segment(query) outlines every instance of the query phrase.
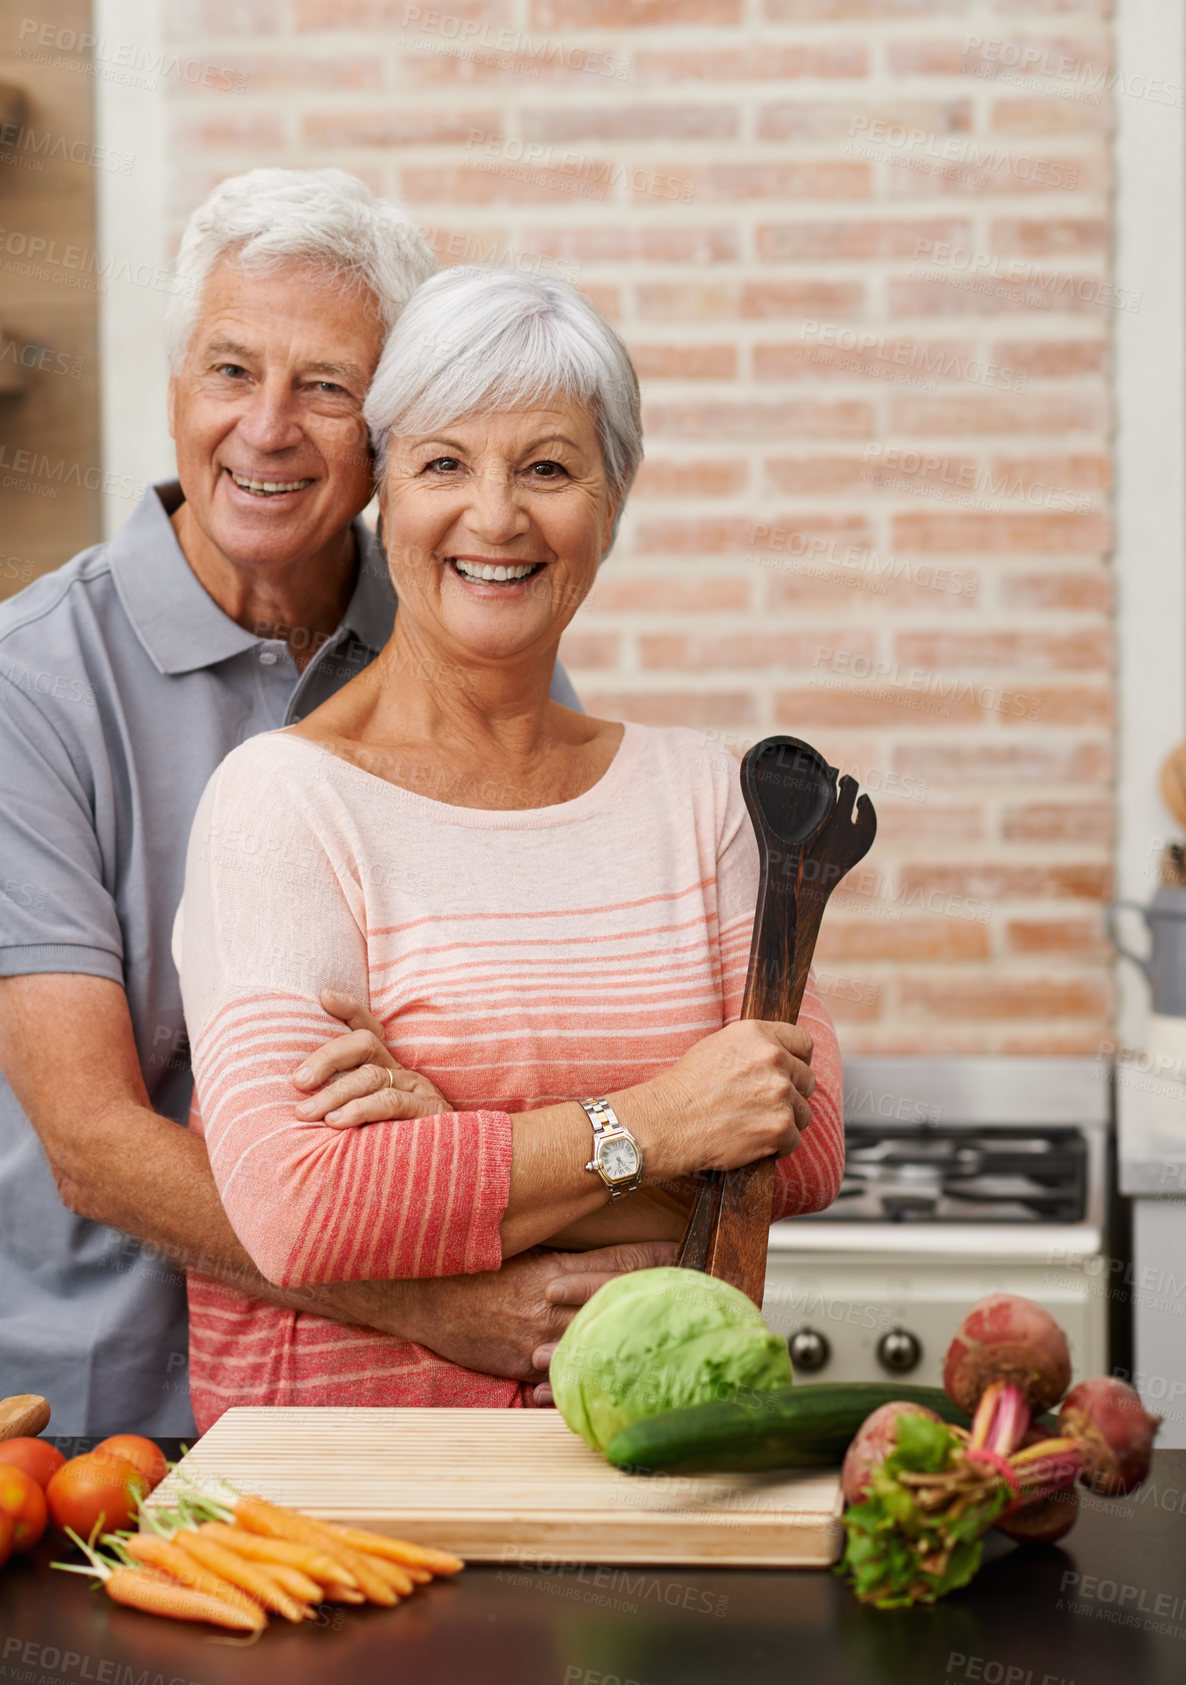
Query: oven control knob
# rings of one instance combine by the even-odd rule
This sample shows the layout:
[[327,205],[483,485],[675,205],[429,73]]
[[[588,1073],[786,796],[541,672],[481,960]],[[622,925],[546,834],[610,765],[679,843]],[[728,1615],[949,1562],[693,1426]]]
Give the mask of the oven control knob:
[[905,1374],[916,1368],[922,1357],[922,1347],[917,1337],[902,1328],[894,1328],[885,1334],[878,1343],[876,1353],[879,1362],[884,1369],[893,1374]]
[[788,1338],[788,1347],[793,1366],[797,1371],[814,1372],[822,1369],[830,1359],[831,1353],[830,1343],[822,1333],[810,1328],[802,1328]]

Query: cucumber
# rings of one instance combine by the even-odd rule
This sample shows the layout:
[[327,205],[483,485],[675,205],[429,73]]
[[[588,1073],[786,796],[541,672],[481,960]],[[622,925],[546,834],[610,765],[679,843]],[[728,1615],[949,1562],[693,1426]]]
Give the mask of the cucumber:
[[815,1383],[783,1388],[667,1411],[625,1426],[612,1440],[605,1454],[613,1465],[630,1472],[687,1474],[756,1471],[784,1468],[839,1467],[847,1448],[868,1415],[882,1404],[898,1401],[925,1405],[946,1421],[967,1427],[970,1421],[939,1388],[899,1383],[853,1383]]

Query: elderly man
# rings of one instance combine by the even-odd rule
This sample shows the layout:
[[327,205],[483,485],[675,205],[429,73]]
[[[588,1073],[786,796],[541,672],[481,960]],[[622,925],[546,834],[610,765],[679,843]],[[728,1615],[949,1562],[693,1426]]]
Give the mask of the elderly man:
[[[259,170],[223,183],[194,214],[182,244],[167,326],[172,369],[168,401],[180,482],[151,489],[121,532],[0,606],[0,1068],[0,1371],[7,1391],[44,1393],[59,1433],[191,1433],[183,1265],[193,1262],[263,1300],[412,1339],[463,1365],[515,1377],[539,1376],[534,1359],[605,1276],[667,1256],[667,1248],[625,1247],[573,1256],[536,1251],[492,1274],[434,1280],[340,1284],[287,1293],[262,1280],[227,1223],[201,1140],[183,1129],[192,1092],[179,989],[168,950],[192,817],[205,782],[225,755],[248,736],[297,721],[375,657],[389,637],[395,606],[382,553],[358,517],[371,496],[371,465],[361,407],[387,331],[434,259],[406,215],[344,173]],[[370,1021],[343,1003],[339,1015],[354,1028]],[[562,674],[555,695],[576,704]]]

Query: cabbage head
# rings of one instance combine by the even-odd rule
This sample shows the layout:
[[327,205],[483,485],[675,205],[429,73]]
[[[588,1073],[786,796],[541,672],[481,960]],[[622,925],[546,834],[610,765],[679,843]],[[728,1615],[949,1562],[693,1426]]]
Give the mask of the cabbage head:
[[552,1356],[549,1377],[557,1407],[569,1427],[596,1449],[604,1450],[622,1427],[661,1412],[752,1391],[765,1391],[791,1384],[792,1370],[786,1343],[770,1331],[753,1301],[732,1285],[693,1269],[662,1267],[629,1273],[606,1283],[574,1317]]

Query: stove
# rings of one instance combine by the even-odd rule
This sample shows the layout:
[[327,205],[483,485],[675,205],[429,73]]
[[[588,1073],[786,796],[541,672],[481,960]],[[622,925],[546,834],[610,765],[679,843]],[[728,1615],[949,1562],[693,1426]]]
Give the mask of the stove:
[[764,1312],[772,1327],[786,1336],[798,1374],[815,1380],[873,1380],[896,1376],[939,1385],[945,1348],[969,1304],[990,1291],[1015,1291],[1046,1305],[1068,1332],[1076,1375],[1107,1371],[1110,1281],[1105,1229],[1111,1112],[1110,1067],[1093,1059],[953,1058],[850,1060],[845,1064],[846,1170],[840,1195],[829,1211],[779,1222],[771,1228]]

